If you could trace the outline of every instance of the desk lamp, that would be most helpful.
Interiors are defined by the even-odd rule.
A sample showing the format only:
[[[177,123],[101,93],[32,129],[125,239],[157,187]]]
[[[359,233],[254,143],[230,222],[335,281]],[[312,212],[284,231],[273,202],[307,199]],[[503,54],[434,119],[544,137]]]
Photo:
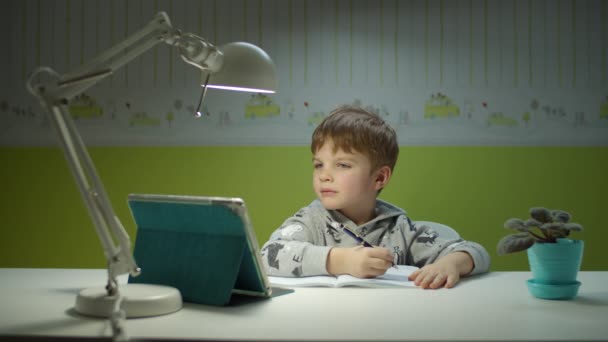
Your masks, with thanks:
[[[214,88],[244,91],[274,93],[277,86],[274,64],[268,55],[261,49],[249,43],[239,42],[217,47],[200,37],[173,28],[167,13],[159,12],[146,26],[89,61],[62,76],[49,67],[38,67],[28,76],[26,87],[39,101],[46,111],[57,135],[68,164],[93,222],[107,261],[108,280],[106,286],[82,290],[77,297],[75,310],[81,314],[106,317],[120,313],[127,317],[142,317],[166,314],[179,310],[182,305],[181,295],[176,288],[149,284],[127,284],[118,286],[117,276],[124,274],[139,275],[141,271],[132,255],[130,238],[114,212],[97,172],[67,107],[69,101],[135,58],[162,41],[178,49],[183,60],[201,70],[204,81],[203,89],[197,110],[200,110],[207,88]]]

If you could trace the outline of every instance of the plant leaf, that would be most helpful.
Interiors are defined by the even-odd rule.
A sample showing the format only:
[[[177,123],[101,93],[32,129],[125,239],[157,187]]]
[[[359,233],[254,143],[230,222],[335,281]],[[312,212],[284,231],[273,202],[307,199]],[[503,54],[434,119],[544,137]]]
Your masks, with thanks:
[[[525,225],[523,220],[516,218],[511,218],[504,222],[504,227],[508,229],[511,229],[519,231],[527,231],[528,229]]]
[[[557,239],[561,238],[565,238],[569,235],[570,231],[564,228],[565,223],[557,222],[552,222],[550,223],[545,223],[540,227],[543,232],[547,238],[547,242],[555,243]]]
[[[497,245],[497,251],[498,255],[503,255],[516,252],[522,251],[527,249],[535,243],[535,239],[526,233],[517,233],[515,234],[507,235],[500,240]]]
[[[551,212],[547,209],[543,207],[534,207],[530,209],[530,213],[531,217],[542,223],[545,223],[552,222],[552,219]]]
[[[526,220],[524,224],[528,227],[532,228],[533,227],[539,227],[543,224],[537,220],[533,218],[529,218],[531,219]]]
[[[551,213],[553,220],[553,221],[557,222],[566,223],[570,220],[571,216],[568,212],[560,210],[553,210]]]
[[[568,230],[571,231],[575,231],[579,232],[583,230],[583,226],[578,223],[577,223],[571,222],[573,223],[565,223],[563,227],[563,228]]]
[[[548,222],[550,223],[545,223],[540,226],[539,228],[543,230],[549,231],[554,230],[558,230],[563,228],[564,227],[564,223],[558,222]]]

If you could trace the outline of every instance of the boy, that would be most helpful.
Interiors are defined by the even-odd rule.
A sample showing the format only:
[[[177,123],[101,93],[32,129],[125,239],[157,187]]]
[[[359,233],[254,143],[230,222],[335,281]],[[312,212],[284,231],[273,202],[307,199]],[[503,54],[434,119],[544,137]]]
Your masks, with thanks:
[[[354,106],[341,106],[333,111],[315,130],[312,136],[311,150],[313,154],[313,188],[318,198],[289,218],[271,236],[262,249],[262,258],[269,275],[296,277],[302,276],[350,274],[357,277],[374,277],[382,274],[394,264],[416,265],[421,268],[410,275],[410,279],[423,288],[453,287],[462,276],[487,272],[489,268],[489,254],[480,244],[461,240],[447,240],[437,236],[435,232],[413,225],[403,210],[376,198],[390,180],[399,150],[395,131],[377,115]]]

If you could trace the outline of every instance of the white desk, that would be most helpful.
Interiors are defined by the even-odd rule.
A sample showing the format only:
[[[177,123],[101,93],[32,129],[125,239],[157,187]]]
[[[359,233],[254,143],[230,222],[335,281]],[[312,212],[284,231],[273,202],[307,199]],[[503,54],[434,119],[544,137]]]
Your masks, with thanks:
[[[226,307],[216,307],[186,303],[182,311],[166,316],[127,320],[126,327],[128,334],[135,338],[236,340],[340,340],[357,341],[368,340],[407,341],[412,340],[523,341],[538,340],[573,341],[608,340],[608,272],[581,272],[579,279],[582,283],[578,297],[569,301],[553,301],[533,298],[527,291],[525,282],[531,275],[527,272],[496,272],[462,281],[455,289],[444,290],[343,288],[303,288],[271,299],[237,304]],[[25,269],[0,269],[0,339],[13,335],[88,337],[109,336],[110,330],[106,320],[80,317],[72,311],[76,294],[82,288],[105,284],[105,270]]]

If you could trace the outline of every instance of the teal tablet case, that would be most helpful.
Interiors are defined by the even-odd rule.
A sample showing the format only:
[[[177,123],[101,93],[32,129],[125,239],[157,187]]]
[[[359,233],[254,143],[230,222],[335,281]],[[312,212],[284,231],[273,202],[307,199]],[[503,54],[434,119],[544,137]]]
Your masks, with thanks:
[[[265,274],[255,254],[258,249],[256,240],[247,235],[252,234],[244,204],[241,199],[235,199],[192,197],[176,197],[168,195],[129,195],[129,205],[137,227],[137,232],[134,250],[134,257],[142,271],[138,277],[129,277],[129,283],[143,283],[169,285],[179,289],[184,301],[212,305],[225,305],[229,303],[233,292],[261,296],[270,296],[270,288],[265,281]]]

